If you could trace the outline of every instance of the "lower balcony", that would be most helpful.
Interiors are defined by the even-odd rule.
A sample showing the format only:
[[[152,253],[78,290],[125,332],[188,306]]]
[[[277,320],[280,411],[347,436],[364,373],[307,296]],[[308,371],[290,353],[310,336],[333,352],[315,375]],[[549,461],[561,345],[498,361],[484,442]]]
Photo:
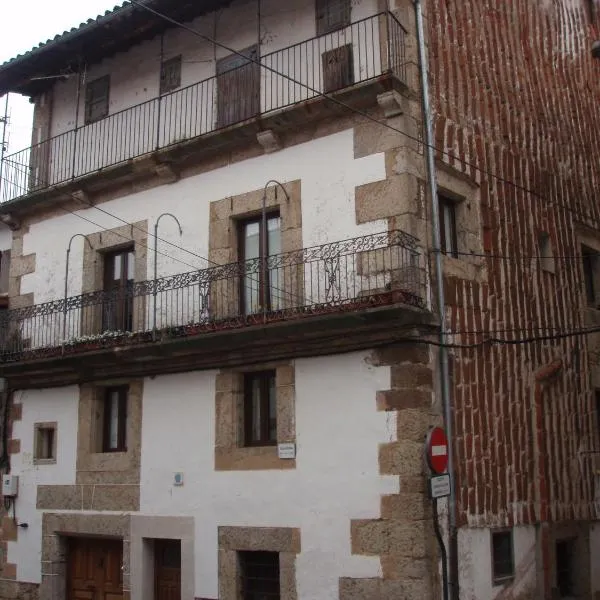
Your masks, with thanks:
[[[13,388],[42,387],[126,376],[130,377],[245,364],[267,360],[338,353],[362,349],[419,335],[420,328],[436,327],[431,313],[426,310],[425,263],[414,238],[398,230],[341,241],[288,253],[189,272],[165,278],[134,283],[127,287],[90,293],[0,313],[2,340],[0,348],[0,376],[6,377]]]
[[[405,30],[393,14],[384,12],[353,23],[341,29],[265,55],[251,54],[248,61],[238,56],[229,68],[211,77],[55,136],[32,147],[5,157],[1,168],[0,202],[16,201],[29,196],[40,196],[46,202],[48,193],[56,192],[56,186],[76,185],[93,175],[98,179],[134,176],[141,165],[133,164],[136,158],[156,154],[159,162],[177,168],[193,148],[196,157],[225,147],[239,145],[269,129],[278,135],[296,129],[309,121],[340,113],[339,105],[325,100],[321,94],[333,94],[335,98],[354,106],[365,106],[373,103],[378,93],[406,85],[407,73]]]

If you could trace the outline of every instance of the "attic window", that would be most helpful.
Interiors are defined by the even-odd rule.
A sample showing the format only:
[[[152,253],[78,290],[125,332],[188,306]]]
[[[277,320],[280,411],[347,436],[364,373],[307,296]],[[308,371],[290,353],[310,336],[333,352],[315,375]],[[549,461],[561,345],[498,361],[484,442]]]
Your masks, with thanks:
[[[351,4],[350,0],[316,0],[316,11],[317,35],[320,36],[345,27],[351,23]]]
[[[108,75],[90,82],[86,85],[85,96],[85,123],[88,124],[103,119],[108,115],[109,109],[109,98],[110,78]]]
[[[161,64],[160,85],[160,94],[166,94],[180,87],[181,85],[181,75],[182,57],[180,55],[165,61]]]

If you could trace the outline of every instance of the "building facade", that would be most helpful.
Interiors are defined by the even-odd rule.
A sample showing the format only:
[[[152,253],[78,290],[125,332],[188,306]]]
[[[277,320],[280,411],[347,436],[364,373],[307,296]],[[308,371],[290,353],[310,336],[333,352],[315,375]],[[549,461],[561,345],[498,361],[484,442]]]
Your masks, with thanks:
[[[2,313],[3,473],[18,477],[5,495],[0,560],[0,598],[132,600],[273,598],[309,600],[441,597],[442,584],[422,447],[429,427],[443,423],[438,365],[440,320],[431,285],[436,282],[415,9],[411,0],[259,0],[155,1],[148,9],[129,3],[0,66],[0,91],[27,94],[35,104],[32,146],[3,160],[0,210],[9,250],[8,310]],[[424,3],[446,302],[443,317],[449,333],[457,528],[456,567],[461,599],[597,597],[600,587],[594,563],[600,555],[597,496],[600,441],[596,336],[598,224],[595,102],[600,92],[591,47],[597,27],[594,2],[499,3],[477,0],[470,2]]]

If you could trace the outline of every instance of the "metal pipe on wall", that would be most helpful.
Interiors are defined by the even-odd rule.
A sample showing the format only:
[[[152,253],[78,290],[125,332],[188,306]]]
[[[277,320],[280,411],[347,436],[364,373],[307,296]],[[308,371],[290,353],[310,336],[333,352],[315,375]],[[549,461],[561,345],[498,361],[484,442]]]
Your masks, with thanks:
[[[262,256],[261,267],[261,273],[259,277],[259,286],[262,286],[262,304],[263,314],[266,320],[267,302],[267,288],[266,283],[267,263],[268,241],[267,237],[268,233],[267,228],[267,212],[266,205],[267,193],[269,185],[273,184],[281,188],[288,202],[290,199],[289,195],[283,184],[276,180],[269,180],[265,185],[262,200],[261,236],[261,252]]]
[[[445,321],[445,296],[441,244],[440,222],[433,129],[428,77],[422,2],[418,0],[413,0],[416,19],[419,62],[422,88],[422,99],[425,128],[426,154],[432,217],[432,241],[436,274],[436,294],[440,319],[439,350],[441,401],[442,400],[444,423],[448,440],[448,470],[450,477],[450,494],[448,502],[448,530],[449,538],[448,557],[449,577],[447,583],[447,593],[452,600],[458,600],[459,596],[458,580],[456,506],[456,495],[453,453],[453,431],[451,397],[447,342],[447,331]]]
[[[158,217],[154,227],[154,265],[153,276],[154,274],[153,283],[153,338],[156,339],[157,310],[156,302],[157,298],[157,260],[158,254],[157,250],[158,238],[158,227],[161,219],[166,216],[171,217],[178,225],[180,238],[182,235],[182,227],[177,217],[170,213],[163,213]]]
[[[66,332],[67,310],[68,288],[68,278],[70,259],[71,245],[73,241],[76,237],[82,237],[88,244],[91,250],[93,250],[93,246],[85,234],[77,233],[72,236],[69,242],[66,254],[65,280],[64,287],[64,295],[63,318],[63,327],[62,344],[63,350],[66,339]]]

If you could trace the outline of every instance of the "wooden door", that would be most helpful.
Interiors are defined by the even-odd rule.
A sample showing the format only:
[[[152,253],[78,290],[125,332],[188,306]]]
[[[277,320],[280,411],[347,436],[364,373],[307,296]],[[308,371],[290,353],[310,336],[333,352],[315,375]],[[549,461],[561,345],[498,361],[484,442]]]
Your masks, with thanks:
[[[258,48],[255,46],[240,52],[249,58],[244,58],[237,55],[232,55],[220,60],[217,64],[217,87],[218,127],[223,127],[244,121],[258,115],[260,111],[260,66],[250,60],[258,60]]]
[[[72,538],[69,543],[68,576],[68,600],[123,600],[122,564],[123,560],[123,545],[121,540],[107,540],[76,538]]]
[[[156,539],[154,544],[155,554],[155,600],[181,600],[181,542],[178,540],[160,540]]]

